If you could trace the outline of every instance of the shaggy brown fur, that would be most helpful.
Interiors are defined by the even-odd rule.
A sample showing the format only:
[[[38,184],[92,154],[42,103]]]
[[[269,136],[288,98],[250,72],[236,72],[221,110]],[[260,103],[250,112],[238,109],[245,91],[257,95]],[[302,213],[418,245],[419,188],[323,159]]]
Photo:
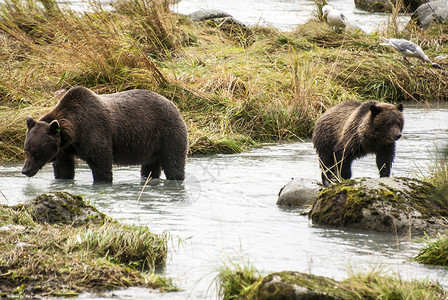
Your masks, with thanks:
[[[186,126],[177,108],[172,102],[158,94],[144,90],[134,90],[105,95],[98,95],[88,89],[81,87],[76,87],[69,90],[62,98],[54,109],[36,122],[30,116],[27,121],[28,130],[25,145],[26,158],[22,173],[30,177],[35,175],[47,162],[53,161],[54,174],[56,179],[73,179],[75,172],[75,156],[87,162],[92,171],[94,182],[103,181],[112,182],[112,163],[124,165],[141,164],[141,175],[159,178],[162,168],[168,180],[183,180],[185,176],[185,165],[188,143]]]
[[[374,101],[364,102],[347,101],[337,105],[330,109],[321,116],[316,123],[313,132],[312,141],[317,151],[320,161],[323,185],[328,186],[337,176],[346,179],[351,178],[351,165],[354,160],[369,154],[376,154],[376,161],[381,177],[389,177],[395,154],[395,141],[401,137],[404,123],[402,104],[394,105]]]

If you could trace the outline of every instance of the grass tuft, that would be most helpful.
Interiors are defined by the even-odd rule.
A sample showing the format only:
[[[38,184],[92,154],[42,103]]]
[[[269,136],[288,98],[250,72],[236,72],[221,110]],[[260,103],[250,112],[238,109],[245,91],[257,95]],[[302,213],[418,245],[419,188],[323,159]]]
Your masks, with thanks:
[[[448,266],[448,238],[446,235],[438,234],[437,238],[431,238],[427,236],[422,239],[422,242],[426,243],[426,246],[422,249],[420,251],[414,259],[416,261],[423,264],[427,264],[437,266],[444,266],[444,267]]]

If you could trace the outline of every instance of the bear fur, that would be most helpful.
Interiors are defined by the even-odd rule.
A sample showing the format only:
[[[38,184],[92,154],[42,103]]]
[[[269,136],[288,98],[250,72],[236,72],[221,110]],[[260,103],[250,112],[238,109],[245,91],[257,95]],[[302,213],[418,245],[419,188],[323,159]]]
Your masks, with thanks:
[[[37,121],[28,116],[27,123],[28,129],[24,147],[26,158],[22,171],[25,176],[32,177],[48,162],[53,162],[54,175],[56,179],[73,179],[75,174],[75,157],[82,159],[87,163],[92,171],[94,182],[112,182],[112,163],[123,165],[141,164],[141,176],[145,177],[160,178],[162,168],[168,180],[184,180],[185,174],[185,166],[188,144],[187,127],[174,103],[160,95],[146,90],[131,90],[113,94],[99,95],[84,87],[75,87],[66,92],[53,110]]]
[[[376,154],[376,163],[381,177],[389,177],[395,154],[395,142],[401,137],[404,124],[403,109],[403,104],[395,105],[373,101],[364,102],[348,101],[334,106],[322,115],[316,122],[312,136],[312,141],[319,157],[319,161],[322,172],[322,183],[327,186],[337,178],[347,179],[351,178],[351,165],[353,161],[369,154]]]

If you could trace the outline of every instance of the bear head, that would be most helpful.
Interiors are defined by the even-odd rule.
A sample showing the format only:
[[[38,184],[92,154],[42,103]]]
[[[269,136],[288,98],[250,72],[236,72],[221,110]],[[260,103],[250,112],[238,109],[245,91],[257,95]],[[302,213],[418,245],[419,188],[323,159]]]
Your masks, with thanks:
[[[396,141],[401,138],[404,124],[403,110],[403,106],[401,103],[397,105],[388,104],[384,103],[374,104],[370,105],[371,119],[371,126],[369,130],[370,134],[374,136],[375,141],[381,144],[390,144]]]
[[[33,117],[27,117],[27,123],[28,131],[27,131],[24,149],[26,156],[25,162],[21,173],[32,178],[45,164],[54,160],[59,150],[60,142],[60,125],[58,121],[54,120],[49,123],[41,121],[36,121],[31,118]]]

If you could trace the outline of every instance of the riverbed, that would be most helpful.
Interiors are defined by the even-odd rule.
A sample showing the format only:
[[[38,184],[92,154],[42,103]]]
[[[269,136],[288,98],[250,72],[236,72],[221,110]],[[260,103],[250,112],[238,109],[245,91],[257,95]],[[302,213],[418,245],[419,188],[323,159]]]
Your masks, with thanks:
[[[168,294],[151,294],[151,299],[216,299],[213,281],[219,267],[231,263],[251,263],[264,274],[276,271],[291,270],[326,276],[339,280],[347,277],[350,269],[357,271],[369,271],[379,267],[406,280],[428,278],[439,282],[448,289],[447,270],[427,267],[409,261],[423,245],[408,237],[397,239],[396,235],[324,228],[313,226],[306,215],[302,215],[303,209],[284,209],[276,206],[278,191],[292,178],[303,178],[316,182],[320,177],[316,154],[310,141],[299,142],[268,145],[240,154],[197,156],[189,157],[186,168],[187,177],[184,183],[169,182],[163,179],[151,181],[145,188],[145,181],[139,178],[139,167],[114,167],[114,184],[93,185],[90,169],[81,161],[78,167],[75,180],[54,180],[50,163],[33,178],[28,178],[21,174],[22,163],[10,163],[0,167],[0,203],[11,205],[21,203],[43,193],[51,191],[66,191],[77,194],[81,194],[101,211],[123,222],[148,226],[152,232],[169,234],[171,238],[167,265],[161,274],[171,278],[184,291]],[[424,106],[410,108],[405,104],[405,124],[403,137],[397,143],[396,159],[392,169],[393,176],[421,177],[428,176],[435,160],[434,155],[443,148],[448,140],[448,110],[446,106],[428,109]],[[99,299],[113,297],[117,299],[147,299],[149,291],[133,288],[101,295],[83,295],[78,298]],[[378,177],[373,155],[353,163],[353,177]]]

